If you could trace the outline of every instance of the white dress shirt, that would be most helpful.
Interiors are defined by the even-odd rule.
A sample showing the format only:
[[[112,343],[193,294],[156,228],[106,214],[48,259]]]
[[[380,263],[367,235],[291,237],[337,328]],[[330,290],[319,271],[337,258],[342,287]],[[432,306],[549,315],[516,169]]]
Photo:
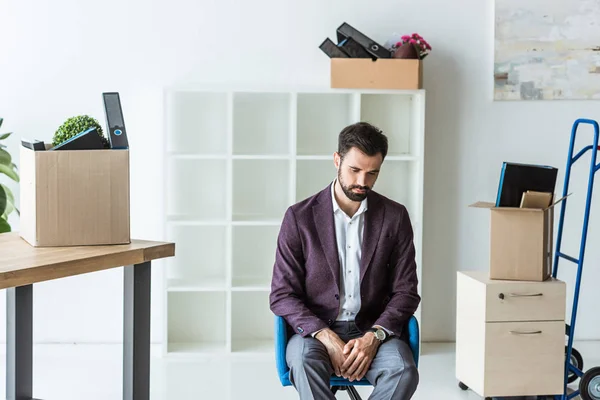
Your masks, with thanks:
[[[361,306],[360,287],[360,264],[362,252],[362,246],[364,227],[364,214],[367,209],[367,199],[365,198],[361,203],[356,213],[351,218],[340,208],[335,198],[335,187],[336,181],[332,182],[331,189],[332,201],[334,217],[335,231],[340,265],[340,307],[337,321],[354,321],[356,316],[359,311]]]
[[[340,208],[335,198],[335,190],[336,179],[331,185],[332,206],[333,208],[335,231],[340,267],[340,306],[337,321],[354,321],[357,314],[361,307],[360,282],[360,265],[362,253],[362,246],[364,231],[364,215],[368,208],[366,197],[361,203],[356,213],[351,218]],[[321,330],[312,333],[313,338]],[[387,329],[382,327],[389,334],[393,333]]]

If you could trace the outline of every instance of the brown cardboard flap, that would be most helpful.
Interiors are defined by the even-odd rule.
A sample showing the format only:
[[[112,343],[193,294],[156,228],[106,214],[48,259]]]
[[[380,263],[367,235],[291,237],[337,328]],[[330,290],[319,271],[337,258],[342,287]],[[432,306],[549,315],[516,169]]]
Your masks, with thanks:
[[[479,201],[470,205],[469,206],[469,207],[480,208],[484,208],[488,209],[495,208],[495,203],[489,202]]]
[[[507,207],[496,207],[494,202],[490,202],[479,201],[472,204],[468,207],[487,209],[494,211],[498,211],[523,212],[527,212],[544,211],[541,209],[529,208]]]
[[[570,193],[556,201],[545,208],[541,207],[529,207],[525,208],[515,207],[496,207],[494,202],[478,201],[469,205],[469,207],[478,208],[488,209],[493,210],[510,211],[519,212],[535,212],[544,211],[548,210],[564,200],[566,198],[572,194]],[[528,192],[531,193],[544,193],[542,192]]]
[[[523,193],[520,208],[526,208],[545,209],[551,205],[553,194],[549,192],[528,191]]]
[[[573,193],[570,193],[562,197],[553,203],[548,207],[545,209],[549,209],[552,208],[557,205],[557,204],[561,202],[572,194]]]

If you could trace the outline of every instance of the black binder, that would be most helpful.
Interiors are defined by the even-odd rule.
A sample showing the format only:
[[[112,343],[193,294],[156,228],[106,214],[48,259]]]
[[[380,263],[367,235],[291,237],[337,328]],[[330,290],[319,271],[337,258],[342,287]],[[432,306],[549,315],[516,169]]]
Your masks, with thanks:
[[[348,58],[348,55],[337,46],[331,39],[328,38],[327,37],[319,47],[325,54],[331,58]]]
[[[83,132],[82,132],[68,140],[50,149],[51,150],[97,150],[104,149],[104,145],[100,136],[96,128],[91,128]]]
[[[352,37],[348,37],[338,44],[338,47],[344,51],[350,58],[370,58],[374,59],[374,57],[362,46]]]
[[[392,58],[392,54],[391,51],[365,35],[348,24],[344,23],[338,27],[337,31],[337,35],[338,43],[342,43],[346,39],[350,37],[352,38],[368,51],[374,58]]]
[[[103,97],[105,112],[108,135],[111,149],[129,149],[127,133],[125,126],[119,92],[104,92]]]

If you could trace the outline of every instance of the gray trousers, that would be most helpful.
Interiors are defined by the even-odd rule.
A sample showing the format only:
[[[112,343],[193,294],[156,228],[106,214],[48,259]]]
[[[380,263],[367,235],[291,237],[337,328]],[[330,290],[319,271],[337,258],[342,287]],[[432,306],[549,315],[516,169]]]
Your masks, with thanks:
[[[365,377],[375,387],[369,400],[410,400],[416,390],[419,379],[418,371],[415,365],[411,350],[407,343],[398,338],[394,337],[380,345],[375,357]],[[316,400],[335,399],[329,385],[329,380],[333,373],[333,368],[326,348],[320,341],[310,336],[304,338],[295,333],[289,340],[286,350],[286,360],[290,370],[290,381],[298,392],[301,400]],[[330,328],[345,342],[363,335],[353,322],[336,322]]]

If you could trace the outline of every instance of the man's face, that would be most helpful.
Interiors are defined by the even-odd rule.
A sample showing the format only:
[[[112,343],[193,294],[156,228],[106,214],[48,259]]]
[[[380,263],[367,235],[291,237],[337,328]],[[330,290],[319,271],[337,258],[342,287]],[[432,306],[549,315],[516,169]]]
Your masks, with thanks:
[[[359,202],[365,199],[368,193],[373,187],[378,176],[383,161],[381,152],[374,156],[369,156],[363,153],[359,149],[353,147],[346,154],[342,161],[337,151],[334,155],[334,162],[338,172],[338,181],[344,193],[350,200]]]

